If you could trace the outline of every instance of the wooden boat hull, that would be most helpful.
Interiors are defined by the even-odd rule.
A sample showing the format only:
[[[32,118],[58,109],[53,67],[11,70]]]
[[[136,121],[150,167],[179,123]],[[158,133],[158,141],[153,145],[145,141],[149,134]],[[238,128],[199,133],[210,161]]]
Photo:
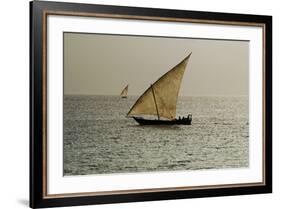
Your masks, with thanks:
[[[190,117],[188,117],[183,119],[167,120],[163,120],[159,119],[161,120],[153,119],[146,119],[139,117],[132,117],[141,125],[191,125],[192,118]]]

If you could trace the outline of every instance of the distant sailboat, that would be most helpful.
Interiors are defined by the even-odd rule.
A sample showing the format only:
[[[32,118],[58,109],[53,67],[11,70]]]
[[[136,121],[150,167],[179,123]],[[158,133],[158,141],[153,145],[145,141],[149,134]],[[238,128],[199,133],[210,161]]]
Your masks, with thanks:
[[[122,91],[120,95],[122,99],[123,98],[127,98],[128,90],[128,86],[130,85],[127,85]]]
[[[179,91],[182,79],[189,59],[191,55],[191,52],[187,57],[165,74],[161,77],[144,92],[138,99],[127,114],[128,117],[133,117],[139,124],[144,125],[171,125],[176,124],[191,125],[192,115],[190,114],[186,117],[176,119],[176,108]],[[140,116],[143,115],[154,116],[158,116],[158,119],[146,119]]]

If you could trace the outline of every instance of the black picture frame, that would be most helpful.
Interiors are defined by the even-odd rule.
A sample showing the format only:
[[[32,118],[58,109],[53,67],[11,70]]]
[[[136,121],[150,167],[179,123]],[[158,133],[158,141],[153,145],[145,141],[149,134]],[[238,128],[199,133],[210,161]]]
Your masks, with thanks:
[[[112,6],[71,3],[45,2],[43,1],[34,1],[30,3],[30,207],[35,208],[97,204],[131,202],[161,200],[191,198],[253,194],[266,193],[272,193],[272,16],[237,14],[176,10]],[[264,159],[264,180],[263,184],[251,185],[241,185],[238,187],[234,185],[230,185],[223,187],[214,188],[180,189],[171,189],[167,191],[161,191],[125,192],[113,194],[64,196],[46,196],[46,152],[45,148],[46,142],[46,93],[47,89],[46,82],[46,62],[44,57],[46,56],[46,47],[44,44],[46,33],[46,24],[45,19],[48,14],[61,14],[65,15],[78,16],[87,14],[106,15],[136,19],[142,18],[147,19],[159,19],[159,21],[172,21],[175,19],[178,21],[191,20],[202,21],[208,23],[217,23],[221,24],[236,23],[241,23],[245,25],[260,24],[264,26],[264,32],[265,36],[264,41],[264,106],[264,136],[265,140]]]

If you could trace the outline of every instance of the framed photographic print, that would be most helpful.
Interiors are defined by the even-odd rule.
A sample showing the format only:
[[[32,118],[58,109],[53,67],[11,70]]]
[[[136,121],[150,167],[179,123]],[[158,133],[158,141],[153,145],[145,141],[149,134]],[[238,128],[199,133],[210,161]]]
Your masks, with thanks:
[[[268,16],[143,8],[35,1],[30,3],[30,168],[30,208],[159,200],[264,193],[271,193],[272,187],[272,17]]]

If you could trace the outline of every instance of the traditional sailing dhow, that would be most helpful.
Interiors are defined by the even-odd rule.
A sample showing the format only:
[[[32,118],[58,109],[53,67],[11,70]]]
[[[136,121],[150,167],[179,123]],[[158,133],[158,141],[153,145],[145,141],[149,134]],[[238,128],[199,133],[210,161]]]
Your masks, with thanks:
[[[128,86],[130,85],[127,85],[122,91],[120,95],[122,99],[123,98],[127,98],[128,90]]]
[[[189,59],[191,55],[191,53],[186,57],[182,61],[161,77],[146,90],[138,99],[127,114],[127,117],[131,117],[135,119],[139,124],[144,125],[171,125],[178,124],[187,125],[191,125],[192,115],[190,114],[186,117],[176,118],[176,108],[179,91],[182,79]],[[153,119],[143,118],[142,115],[153,116],[157,116],[157,119]]]

